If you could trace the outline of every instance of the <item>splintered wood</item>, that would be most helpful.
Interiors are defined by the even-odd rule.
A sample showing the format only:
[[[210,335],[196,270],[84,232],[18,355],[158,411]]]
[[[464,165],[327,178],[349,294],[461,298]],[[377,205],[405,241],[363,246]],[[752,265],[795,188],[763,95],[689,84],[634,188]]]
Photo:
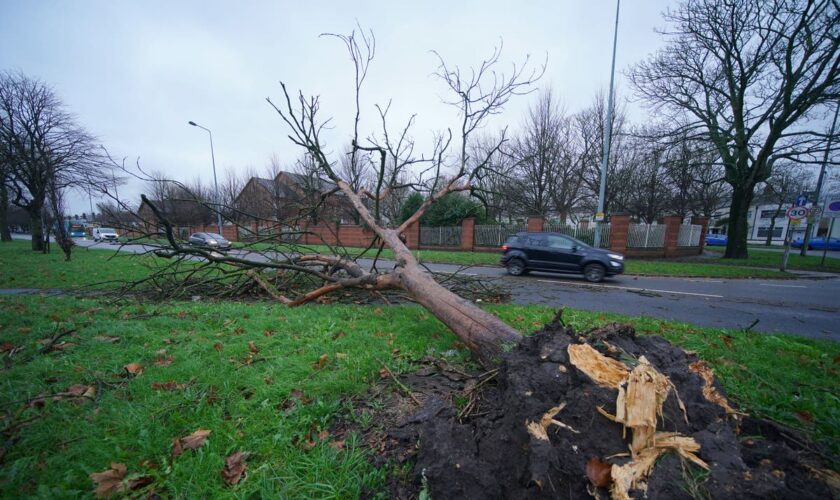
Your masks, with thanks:
[[[702,359],[689,364],[689,370],[699,375],[704,381],[703,394],[706,399],[722,407],[728,416],[733,416],[744,415],[730,406],[726,398],[717,391],[713,385],[713,380],[714,376],[712,370]]]
[[[567,347],[571,363],[598,384],[617,389],[616,414],[611,415],[600,407],[598,411],[607,418],[621,424],[633,433],[630,448],[632,461],[623,465],[612,465],[611,471],[612,483],[610,490],[613,499],[629,500],[630,489],[645,489],[644,481],[650,474],[657,459],[661,454],[671,451],[707,470],[709,466],[696,455],[701,447],[693,438],[676,433],[656,431],[657,419],[662,416],[663,404],[673,388],[685,417],[685,408],[676,393],[676,389],[668,378],[653,367],[644,356],[639,358],[639,364],[631,371],[619,361],[604,356],[587,344],[574,344]]]
[[[609,358],[603,355],[588,344],[570,344],[567,349],[572,364],[588,376],[599,385],[615,389],[618,389],[620,384],[626,379],[629,373],[628,367],[615,359]]]
[[[564,428],[574,433],[580,433],[570,426],[554,418],[567,404],[563,403],[558,406],[549,409],[541,418],[539,422],[526,421],[526,427],[529,433],[534,437],[541,440],[549,441],[547,430],[550,425],[555,425],[561,428]]]

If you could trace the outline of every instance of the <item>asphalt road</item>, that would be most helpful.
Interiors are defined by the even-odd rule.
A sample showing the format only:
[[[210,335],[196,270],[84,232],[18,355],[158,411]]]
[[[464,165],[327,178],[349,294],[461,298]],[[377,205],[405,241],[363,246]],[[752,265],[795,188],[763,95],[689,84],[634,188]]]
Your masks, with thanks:
[[[751,330],[770,333],[783,332],[810,338],[840,340],[840,276],[827,274],[803,273],[799,279],[776,280],[760,279],[717,279],[649,277],[622,275],[597,284],[588,283],[578,276],[538,273],[520,277],[507,276],[501,267],[474,267],[465,269],[455,265],[429,264],[429,268],[436,272],[458,272],[498,279],[511,288],[513,302],[521,304],[538,304],[649,317],[686,322],[706,327],[747,328],[758,320]],[[138,252],[147,250],[139,245],[118,246],[79,240],[80,246]],[[393,263],[380,262],[380,269],[386,268]],[[370,264],[362,258],[360,265]]]

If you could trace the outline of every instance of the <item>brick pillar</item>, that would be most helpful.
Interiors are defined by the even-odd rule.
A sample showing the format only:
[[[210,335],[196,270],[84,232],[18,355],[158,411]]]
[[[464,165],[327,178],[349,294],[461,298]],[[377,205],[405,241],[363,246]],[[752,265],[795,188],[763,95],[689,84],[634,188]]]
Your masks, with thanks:
[[[527,220],[527,232],[542,232],[544,228],[544,222],[545,222],[544,218],[540,216],[530,217]]]
[[[611,214],[610,219],[610,250],[620,253],[626,253],[629,234],[630,216],[626,214]]]
[[[401,236],[405,238],[404,240],[406,245],[409,249],[415,249],[419,248],[420,244],[420,225],[419,220],[409,226],[402,234]]]
[[[222,236],[226,239],[230,241],[238,241],[238,233],[237,226],[233,225],[223,225],[223,232]]]
[[[691,224],[701,225],[701,233],[699,243],[699,254],[703,253],[705,245],[705,240],[708,230],[709,218],[704,216],[694,216],[691,220]]]
[[[461,234],[460,249],[463,251],[472,251],[474,246],[475,218],[471,217],[462,220],[461,227]]]
[[[663,222],[665,226],[664,247],[664,256],[667,258],[677,256],[677,252],[679,231],[683,218],[679,216],[663,216]]]

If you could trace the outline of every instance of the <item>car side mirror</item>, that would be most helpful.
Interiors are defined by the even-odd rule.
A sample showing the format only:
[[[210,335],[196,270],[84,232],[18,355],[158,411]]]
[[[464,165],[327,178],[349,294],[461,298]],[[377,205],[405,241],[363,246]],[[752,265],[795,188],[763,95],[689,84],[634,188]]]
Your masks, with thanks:
[[[572,252],[575,253],[578,251],[578,247],[577,245],[573,245],[571,249]]]

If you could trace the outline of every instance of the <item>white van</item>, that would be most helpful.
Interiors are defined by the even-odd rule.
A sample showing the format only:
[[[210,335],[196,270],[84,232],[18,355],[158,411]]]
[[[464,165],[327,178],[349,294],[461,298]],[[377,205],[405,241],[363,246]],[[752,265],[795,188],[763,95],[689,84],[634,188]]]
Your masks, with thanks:
[[[114,229],[110,228],[94,228],[92,231],[93,238],[95,242],[105,241],[112,242],[118,242],[118,234]]]

